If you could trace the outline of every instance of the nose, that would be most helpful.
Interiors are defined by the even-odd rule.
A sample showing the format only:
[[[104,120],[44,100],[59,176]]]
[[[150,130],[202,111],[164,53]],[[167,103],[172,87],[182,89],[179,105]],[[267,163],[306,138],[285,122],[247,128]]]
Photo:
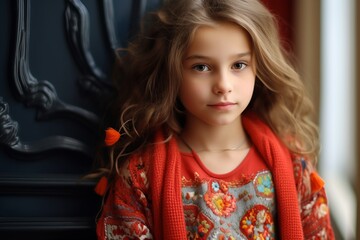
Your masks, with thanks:
[[[216,74],[214,82],[213,89],[214,94],[219,95],[224,95],[232,92],[231,76],[225,71],[221,71],[217,74]]]

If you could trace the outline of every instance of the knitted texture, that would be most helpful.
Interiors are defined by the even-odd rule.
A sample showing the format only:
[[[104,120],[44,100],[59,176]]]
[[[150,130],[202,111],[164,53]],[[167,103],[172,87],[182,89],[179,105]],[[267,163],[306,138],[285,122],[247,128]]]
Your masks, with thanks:
[[[184,215],[181,196],[181,169],[180,160],[181,158],[176,141],[173,139],[165,145],[163,142],[163,137],[160,131],[157,133],[154,147],[150,149],[148,153],[143,155],[150,159],[144,159],[144,162],[149,161],[154,161],[154,164],[150,164],[149,174],[153,177],[150,178],[150,187],[152,202],[152,209],[154,226],[153,233],[156,239],[167,239],[180,240],[187,239],[186,232]]]
[[[278,229],[282,240],[283,239],[304,239],[303,234],[299,208],[295,181],[292,169],[293,167],[291,157],[288,150],[268,127],[254,115],[251,114],[243,118],[243,125],[250,137],[253,143],[258,150],[272,172],[276,194],[276,200],[278,212]]]
[[[144,163],[153,161],[153,164],[149,164],[150,186],[150,191],[152,202],[152,209],[154,226],[153,233],[156,239],[166,239],[181,240],[186,239],[186,235],[185,222],[181,196],[181,156],[175,139],[173,138],[165,144],[163,135],[160,131],[155,138],[155,145],[151,146],[143,156]],[[281,239],[289,239],[293,240],[304,239],[297,196],[296,188],[291,157],[288,150],[268,127],[253,114],[249,114],[243,117],[243,125],[255,146],[272,172],[275,188],[278,213],[277,229]]]
[[[106,200],[103,206],[102,213],[97,223],[97,234],[99,240],[112,239],[154,239],[158,240],[165,239],[180,240],[187,239],[186,225],[181,193],[182,183],[182,172],[181,165],[182,157],[175,138],[166,141],[162,132],[158,131],[155,137],[155,143],[148,146],[144,152],[135,154],[122,164],[118,177],[108,188]],[[243,125],[253,144],[271,171],[276,194],[277,213],[276,220],[276,238],[296,240],[303,239],[326,239],[331,240],[335,239],[332,229],[323,180],[318,176],[310,161],[302,156],[290,153],[287,148],[276,136],[271,129],[253,114],[246,114],[243,118]],[[100,181],[99,185],[108,185]]]

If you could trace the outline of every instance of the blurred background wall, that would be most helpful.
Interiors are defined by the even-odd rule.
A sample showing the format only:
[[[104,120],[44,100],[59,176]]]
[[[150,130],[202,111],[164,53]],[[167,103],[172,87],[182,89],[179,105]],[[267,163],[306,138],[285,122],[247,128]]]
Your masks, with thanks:
[[[321,42],[320,49],[321,53],[320,64],[321,73],[320,92],[320,116],[321,138],[322,150],[321,150],[319,167],[328,185],[328,193],[334,219],[338,226],[339,231],[345,239],[355,239],[356,227],[356,200],[355,187],[357,171],[356,132],[357,126],[356,121],[358,106],[356,102],[356,32],[358,28],[356,25],[356,5],[359,1],[349,0],[323,0],[321,3]]]

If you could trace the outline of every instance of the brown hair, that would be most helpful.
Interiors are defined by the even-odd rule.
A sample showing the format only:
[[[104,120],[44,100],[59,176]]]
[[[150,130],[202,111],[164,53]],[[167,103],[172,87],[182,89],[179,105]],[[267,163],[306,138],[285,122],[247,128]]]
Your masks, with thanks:
[[[150,143],[154,132],[160,128],[164,129],[170,138],[173,133],[181,132],[181,113],[178,107],[177,96],[182,78],[182,63],[183,55],[189,44],[196,30],[199,26],[211,24],[218,21],[226,21],[234,23],[246,30],[251,37],[257,69],[255,90],[252,101],[247,110],[253,111],[268,124],[289,148],[292,152],[307,155],[315,160],[318,153],[318,135],[317,128],[310,120],[309,115],[312,109],[311,103],[306,96],[303,84],[301,80],[286,56],[279,39],[276,19],[258,0],[174,0],[166,2],[163,8],[150,16],[145,23],[151,26],[140,33],[135,40],[130,43],[123,56],[118,59],[116,80],[115,84],[119,94],[113,111],[119,113],[115,125],[124,134],[119,142],[110,148],[109,162],[104,163],[106,170],[112,175],[116,173],[120,162],[130,154],[140,149]]]

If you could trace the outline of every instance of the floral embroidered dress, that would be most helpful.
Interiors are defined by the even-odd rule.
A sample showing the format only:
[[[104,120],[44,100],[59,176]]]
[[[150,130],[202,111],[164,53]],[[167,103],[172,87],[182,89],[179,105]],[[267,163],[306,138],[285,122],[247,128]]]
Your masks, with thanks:
[[[300,156],[291,155],[288,151],[266,125],[254,115],[243,116],[243,124],[253,143],[253,147],[240,165],[233,171],[222,176],[213,175],[200,166],[200,161],[195,154],[180,153],[176,140],[172,138],[167,143],[163,134],[160,130],[154,140],[158,143],[153,145],[140,155],[134,155],[120,166],[120,174],[110,186],[97,226],[98,239],[170,239],[174,240],[195,239],[275,239],[289,239],[293,240],[312,239],[334,239],[324,187],[310,161]],[[193,158],[197,161],[198,165],[185,164]]]
[[[204,166],[196,153],[182,153],[182,195],[188,239],[275,239],[275,228],[276,210],[274,188],[271,174],[268,168],[262,160],[255,148],[251,148],[246,156],[239,166],[229,173],[223,174],[216,174],[211,172]]]

